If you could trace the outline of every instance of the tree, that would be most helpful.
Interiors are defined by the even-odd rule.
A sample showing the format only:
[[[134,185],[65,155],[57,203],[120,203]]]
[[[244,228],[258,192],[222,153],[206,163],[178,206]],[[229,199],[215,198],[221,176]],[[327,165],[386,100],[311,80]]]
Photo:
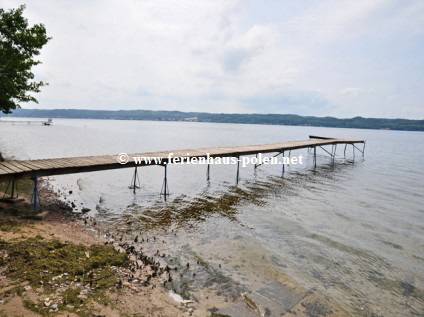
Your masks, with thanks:
[[[40,92],[40,88],[48,84],[42,81],[34,81],[34,75],[31,70],[33,66],[42,63],[34,58],[40,54],[40,50],[51,38],[47,36],[45,28],[43,24],[36,24],[30,27],[27,19],[22,15],[26,6],[22,5],[16,9],[12,9],[9,11],[0,8],[0,113],[11,113],[13,109],[20,108],[20,102],[39,102],[29,93],[36,93]]]

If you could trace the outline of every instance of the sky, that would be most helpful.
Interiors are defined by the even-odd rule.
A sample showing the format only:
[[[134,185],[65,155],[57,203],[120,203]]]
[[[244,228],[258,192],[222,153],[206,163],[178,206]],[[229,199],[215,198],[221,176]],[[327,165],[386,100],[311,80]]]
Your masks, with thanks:
[[[43,23],[52,39],[43,49],[39,58],[43,62],[34,69],[36,79],[50,83],[36,96],[40,104],[24,104],[23,108],[58,109],[64,108],[116,110],[125,109],[176,110],[187,111],[237,113],[271,113],[321,116],[352,117],[356,116],[394,118],[424,119],[424,0],[418,0],[223,0],[36,0],[32,1],[0,0],[0,6],[6,9],[26,4],[25,15],[31,24]]]

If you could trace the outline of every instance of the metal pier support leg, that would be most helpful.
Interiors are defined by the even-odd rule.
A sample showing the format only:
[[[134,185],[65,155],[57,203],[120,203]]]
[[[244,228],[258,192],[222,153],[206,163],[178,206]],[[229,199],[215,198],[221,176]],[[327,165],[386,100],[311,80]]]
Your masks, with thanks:
[[[239,182],[239,170],[240,160],[238,155],[237,158],[237,171],[236,180],[236,184],[240,183]]]
[[[33,193],[33,210],[35,213],[38,209],[38,180],[37,176],[33,176],[32,179],[34,184]]]
[[[258,161],[258,153],[256,153],[256,162],[259,162]],[[254,164],[254,168],[256,171],[257,165],[258,167],[257,163]]]
[[[138,173],[137,166],[135,166],[135,169],[131,183],[132,184],[128,187],[131,189],[133,189],[133,192],[135,195],[137,187],[138,188],[140,188],[140,183]]]
[[[164,180],[160,195],[164,195],[166,201],[166,196],[169,195],[169,191],[167,179],[167,164],[165,164],[163,165],[165,170],[164,171]]]
[[[364,140],[364,144],[362,154],[363,159],[364,157],[365,146],[366,142]]]
[[[332,162],[334,166],[335,161],[335,157],[337,149],[337,144],[335,144],[334,147],[334,151],[332,151]]]
[[[15,184],[15,180],[12,180],[12,187],[11,198],[14,198],[15,190],[15,186],[17,190],[17,184]]]
[[[346,142],[344,150],[344,158],[346,158],[346,149],[348,144]]]
[[[314,146],[314,168],[316,168],[316,146]]]
[[[6,193],[8,192],[10,184],[10,181],[9,181],[3,195],[3,199],[5,199]]]
[[[291,158],[291,150],[289,150],[289,154],[288,157],[289,157],[289,161],[288,161],[289,162],[288,165],[290,165],[290,158]],[[283,154],[283,157],[284,157],[284,154]],[[283,152],[284,153],[284,152]]]
[[[14,197],[15,195],[15,188],[16,186],[14,178],[12,181],[11,195],[10,198],[12,199],[16,197]]]
[[[353,162],[355,159],[355,147],[353,143],[352,142],[353,156]]]
[[[210,179],[210,165],[208,162],[207,169],[207,180],[209,183]]]
[[[12,201],[19,196],[18,193],[17,180],[13,179],[9,181],[3,195],[2,199]],[[8,193],[10,185],[11,185],[11,193],[9,197],[7,198],[6,199],[6,194]],[[15,197],[15,193],[16,191],[16,195]]]
[[[283,154],[282,157],[282,161],[283,165],[282,170],[282,177],[284,177],[285,167],[285,166],[284,162],[285,164],[284,159],[284,151],[281,153]]]

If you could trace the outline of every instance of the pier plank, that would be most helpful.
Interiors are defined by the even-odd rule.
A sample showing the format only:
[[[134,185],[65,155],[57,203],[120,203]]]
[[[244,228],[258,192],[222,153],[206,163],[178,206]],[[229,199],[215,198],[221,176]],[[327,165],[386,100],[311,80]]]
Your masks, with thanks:
[[[12,164],[7,161],[3,162],[2,161],[2,166],[14,172],[15,173],[21,173],[25,171],[26,170],[21,170],[21,169],[16,167]]]
[[[11,160],[7,162],[9,164],[17,168],[22,171],[30,171],[34,169],[32,168],[30,168],[26,166],[19,161],[13,160]]]

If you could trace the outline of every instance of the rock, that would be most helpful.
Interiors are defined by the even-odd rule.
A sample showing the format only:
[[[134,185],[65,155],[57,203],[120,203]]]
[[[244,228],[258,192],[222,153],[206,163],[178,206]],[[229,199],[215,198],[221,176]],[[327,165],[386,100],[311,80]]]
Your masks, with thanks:
[[[81,209],[82,214],[83,213],[86,213],[92,210],[89,208],[84,207],[84,208]]]
[[[192,300],[184,300],[180,303],[186,304],[190,304],[195,302]]]
[[[168,293],[174,301],[178,302],[179,303],[183,304],[184,299],[178,294],[172,291],[168,291],[170,292]]]
[[[0,305],[4,304],[6,302],[4,300],[0,300]]]
[[[51,304],[51,307],[50,311],[57,311],[58,309],[58,305],[57,304],[53,304],[52,306]]]
[[[130,285],[130,283],[126,281],[125,281],[121,284],[124,286],[125,286],[129,287]]]
[[[52,281],[54,281],[62,278],[62,275],[60,275],[52,277]]]
[[[22,215],[21,218],[24,219],[41,220],[42,220],[50,213],[47,211],[41,211],[36,214],[26,215]]]
[[[46,298],[44,302],[44,304],[47,308],[48,307],[52,304],[52,300],[51,302],[49,298]]]

